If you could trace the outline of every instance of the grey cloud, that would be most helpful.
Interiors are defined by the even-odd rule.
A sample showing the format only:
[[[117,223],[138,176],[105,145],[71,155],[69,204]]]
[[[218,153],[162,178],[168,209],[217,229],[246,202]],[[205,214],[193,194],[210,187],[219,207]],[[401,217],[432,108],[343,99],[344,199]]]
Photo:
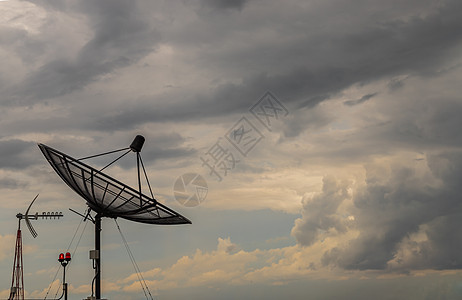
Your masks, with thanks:
[[[460,250],[462,248],[460,228],[462,215],[458,210],[456,213],[438,217],[426,224],[422,230],[425,234],[428,240],[420,241],[407,240],[399,247],[412,254],[400,257],[398,253],[397,263],[392,267],[398,271],[405,272],[412,269],[435,269],[439,270],[456,269],[462,268],[462,260],[460,257]]]
[[[393,91],[393,90],[397,90],[403,87],[405,79],[393,78],[392,78],[389,83],[388,86],[389,89]]]
[[[314,108],[310,109],[306,108],[302,108],[290,112],[289,118],[284,119],[282,126],[282,130],[283,134],[280,139],[281,142],[285,140],[285,138],[295,138],[301,133],[307,130],[316,131],[328,124],[333,120],[332,116],[321,110]]]
[[[212,118],[235,113],[245,113],[251,105],[258,100],[262,93],[262,89],[253,87],[252,85],[240,88],[233,84],[226,84],[218,88],[214,93],[210,94],[204,93],[199,95],[195,94],[165,94],[159,97],[153,98],[144,98],[132,101],[128,101],[124,102],[115,108],[116,114],[112,110],[106,113],[101,114],[99,118],[93,123],[87,124],[93,128],[122,129],[132,128],[138,125],[149,122],[169,122],[173,121],[180,122],[196,121],[206,118]],[[176,100],[181,98],[181,102]]]
[[[346,229],[342,219],[336,214],[338,207],[348,196],[347,190],[348,186],[346,182],[341,183],[332,178],[324,178],[323,183],[323,188],[322,193],[316,196],[312,199],[304,198],[302,202],[303,206],[302,213],[302,218],[296,220],[292,233],[300,244],[304,246],[308,246],[314,243],[318,238],[321,232],[325,232],[334,228],[338,232],[344,232]]]
[[[462,213],[459,212],[455,214],[450,214],[436,219],[430,224],[426,233],[428,237],[428,241],[420,243],[420,253],[415,256],[420,259],[411,266],[415,268],[421,267],[420,268],[436,267],[438,269],[458,269],[462,268],[462,259],[460,256],[460,251],[462,248],[462,235],[460,231]]]
[[[108,130],[131,129],[144,123],[172,121],[185,122],[216,118],[237,113],[243,113],[268,89],[272,90],[283,102],[296,108],[306,107],[311,108],[353,84],[365,83],[385,77],[403,74],[428,74],[452,57],[452,52],[461,42],[462,22],[458,15],[462,5],[457,1],[447,1],[442,7],[424,16],[412,16],[405,20],[398,20],[400,15],[396,10],[372,23],[369,15],[348,25],[340,19],[329,26],[313,27],[312,21],[304,21],[294,28],[292,22],[281,23],[280,33],[297,34],[301,37],[280,43],[278,34],[274,36],[274,41],[262,43],[250,39],[265,26],[270,26],[264,14],[255,19],[232,19],[238,17],[228,16],[221,19],[206,19],[205,25],[180,27],[177,32],[164,28],[159,28],[166,42],[191,53],[191,63],[198,67],[237,75],[241,82],[232,83],[226,77],[224,83],[208,90],[190,92],[188,88],[167,92],[159,96],[134,96],[126,101],[106,106],[102,105],[92,111],[84,110],[79,111],[87,129]],[[95,35],[79,52],[74,60],[59,59],[48,62],[17,86],[13,96],[20,102],[57,97],[81,89],[101,76],[133,63],[151,51],[159,41],[159,34],[154,30],[146,13],[132,3],[105,1],[86,1],[77,8],[71,7],[87,16]],[[245,44],[253,47],[228,51],[219,46],[229,38],[229,43]],[[236,37],[235,32],[249,32],[244,40]],[[273,20],[285,21],[285,15],[276,15]],[[346,15],[356,13],[351,9],[346,9]],[[318,33],[311,28],[322,28]],[[309,11],[317,21],[315,12]],[[202,36],[209,37],[203,41]]]
[[[363,164],[370,158],[376,155],[387,155],[401,151],[411,151],[415,153],[438,151],[445,149],[462,146],[462,133],[459,129],[462,125],[462,104],[455,98],[458,94],[451,92],[449,96],[443,91],[439,97],[439,92],[430,96],[426,95],[428,88],[420,92],[405,93],[399,96],[398,101],[391,100],[390,104],[384,100],[377,106],[381,114],[387,118],[383,121],[375,119],[377,115],[371,114],[363,118],[369,120],[362,126],[346,131],[345,134],[325,135],[314,134],[310,136],[315,147],[304,155],[304,159],[312,159],[330,164],[334,162],[338,164],[357,162],[355,163]],[[285,134],[289,136],[294,134],[286,127],[293,122],[297,125],[297,121],[303,124],[304,118],[297,118],[284,125]],[[385,99],[393,99],[396,95],[393,91],[382,97]],[[308,132],[317,132],[307,124]],[[328,117],[325,121],[332,122]],[[317,112],[311,108],[310,112]],[[305,130],[302,125],[301,131]]]
[[[152,149],[146,152],[144,157],[146,157],[148,162],[149,161],[153,162],[162,159],[169,159],[174,158],[176,159],[190,157],[197,153],[198,152],[194,149],[185,147],[176,147],[178,148],[156,149]]]
[[[32,154],[35,146],[35,144],[31,142],[25,142],[21,140],[14,139],[8,140],[0,141],[0,168],[11,169],[21,169],[26,168],[36,163]]]
[[[20,56],[23,61],[27,63],[30,63],[42,54],[46,46],[45,43],[30,35],[25,29],[19,28],[0,28],[0,45],[3,49],[7,49],[15,54]]]
[[[165,133],[145,133],[141,132],[140,134],[144,136],[146,140],[141,153],[142,158],[145,165],[153,164],[159,161],[163,161],[171,159],[184,159],[195,155],[197,150],[186,145],[186,138],[175,132]],[[115,136],[93,136],[89,142],[81,143],[77,140],[72,140],[62,139],[58,137],[48,143],[48,145],[77,159],[128,147],[135,135],[131,133],[129,135],[125,132]],[[116,153],[101,156],[89,159],[84,161],[97,168],[106,166],[125,152],[121,151]],[[116,162],[117,165],[125,169],[136,168],[136,161],[131,153]],[[100,147],[104,144],[104,148]]]
[[[354,198],[354,209],[351,213],[355,216],[355,228],[360,231],[359,237],[353,240],[344,248],[334,248],[325,253],[322,262],[327,265],[332,264],[347,269],[357,269],[361,270],[372,269],[398,271],[414,269],[444,269],[461,268],[462,260],[457,255],[462,249],[462,243],[457,242],[461,235],[454,229],[461,226],[462,205],[459,200],[461,191],[459,182],[462,178],[462,153],[460,151],[428,156],[428,165],[432,172],[443,184],[435,186],[434,179],[420,175],[411,167],[393,166],[390,175],[368,174],[365,188],[357,192]],[[389,262],[396,258],[400,247],[412,247],[408,252],[412,253],[411,257],[401,259],[398,266],[390,267]],[[424,227],[428,240],[404,244],[403,243],[409,236],[418,232]],[[312,231],[304,229],[296,237],[300,244],[305,245],[304,236],[312,236]],[[313,220],[317,220],[313,216],[306,214],[303,223],[308,224]],[[333,203],[324,205],[338,205],[338,201],[326,200]],[[304,207],[305,214],[308,207]]]
[[[334,94],[330,91],[338,91],[342,88],[353,83],[352,81],[348,82],[347,76],[339,75],[345,73],[345,70],[328,70],[316,73],[306,70],[297,70],[287,75],[271,76],[264,74],[247,79],[241,85],[231,84],[223,84],[210,93],[185,95],[185,100],[180,103],[168,101],[169,97],[175,99],[174,95],[164,95],[163,98],[143,99],[136,101],[127,101],[116,108],[117,113],[109,112],[100,116],[96,124],[88,124],[94,128],[130,128],[148,122],[156,122],[177,121],[182,122],[193,121],[205,118],[216,118],[237,113],[245,113],[270,86],[284,103],[298,102],[297,107],[312,107]],[[337,82],[333,83],[329,81],[333,77],[340,77]]]
[[[25,188],[28,184],[25,182],[20,181],[13,178],[0,178],[0,188],[5,189],[21,189]]]
[[[365,141],[370,140],[370,147],[377,147],[387,148],[386,143],[395,147],[417,151],[421,151],[424,149],[440,149],[443,147],[458,147],[462,145],[462,133],[459,129],[462,124],[462,119],[459,117],[462,112],[462,104],[455,98],[443,96],[437,99],[433,98],[427,99],[423,94],[421,99],[406,99],[407,104],[403,104],[401,110],[396,108],[392,109],[384,108],[387,114],[393,114],[390,121],[374,128],[365,128],[360,132],[358,136],[348,138]],[[436,100],[439,105],[434,105]]]
[[[145,150],[141,153],[144,162],[152,164],[156,162],[161,161],[172,159],[178,160],[194,156],[196,154],[197,150],[190,147],[184,145],[186,139],[177,133],[162,133],[149,136],[150,135],[144,136],[147,138]],[[134,164],[122,164],[123,167],[127,168],[134,167]]]
[[[234,9],[241,10],[245,4],[245,3],[249,1],[250,0],[202,0],[202,4],[205,6],[210,7],[217,9]]]
[[[349,100],[344,102],[344,105],[349,106],[353,106],[364,103],[365,102],[376,96],[379,93],[371,93],[373,94],[369,94],[365,95],[359,99],[355,100]]]
[[[354,84],[363,84],[389,76],[397,76],[402,74],[427,75],[454,56],[450,52],[462,43],[462,22],[458,15],[462,5],[457,1],[447,1],[445,6],[425,17],[415,16],[405,20],[385,20],[364,26],[366,24],[357,24],[358,28],[347,27],[347,31],[335,27],[319,36],[309,36],[286,44],[278,42],[276,35],[273,49],[271,45],[254,43],[251,51],[237,53],[215,50],[225,37],[231,38],[229,31],[234,29],[222,29],[217,33],[210,19],[210,34],[217,38],[200,42],[206,44],[197,52],[194,39],[185,44],[166,36],[167,40],[177,46],[189,49],[195,54],[195,64],[199,67],[216,69],[239,68],[240,83],[224,83],[208,92],[188,94],[184,92],[181,103],[168,99],[175,99],[176,93],[167,93],[160,97],[147,97],[122,104],[117,107],[118,113],[102,117],[99,126],[133,126],[152,121],[187,121],[220,116],[245,111],[251,102],[268,89],[272,90],[286,103],[293,103],[294,107],[312,107]],[[255,21],[247,31],[251,32],[260,30]],[[244,75],[246,67],[252,63],[252,72]],[[235,31],[244,30],[239,27],[245,25],[236,25]],[[200,33],[188,32],[193,36]]]
[[[102,75],[107,74],[118,68],[129,65],[137,61],[142,57],[151,52],[160,39],[159,33],[151,27],[148,17],[137,7],[136,2],[114,1],[82,1],[80,11],[87,16],[94,31],[94,37],[82,47],[74,59],[56,59],[44,64],[36,71],[31,73],[21,84],[9,91],[10,99],[14,99],[16,103],[33,103],[39,100],[52,98],[68,94],[80,89],[98,79]]]

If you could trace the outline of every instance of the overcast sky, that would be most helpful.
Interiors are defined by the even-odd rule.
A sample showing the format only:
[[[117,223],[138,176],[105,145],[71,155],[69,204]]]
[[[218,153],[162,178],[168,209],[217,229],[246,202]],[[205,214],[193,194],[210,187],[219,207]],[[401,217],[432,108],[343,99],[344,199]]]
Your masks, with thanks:
[[[87,252],[93,248],[93,225],[67,209],[85,212],[85,202],[58,178],[36,145],[41,142],[77,158],[129,146],[138,133],[147,138],[141,155],[156,199],[192,220],[192,225],[157,226],[118,221],[153,296],[159,299],[268,299],[380,299],[460,299],[462,295],[462,110],[461,90],[462,74],[462,2],[457,0],[342,0],[231,0],[151,1],[98,0],[0,1],[0,247],[0,299],[9,296],[18,213],[25,210],[36,194],[41,194],[30,211],[63,211],[63,219],[32,221],[39,235],[35,240],[23,225],[25,296],[53,298],[60,286],[57,259],[59,252],[76,251],[67,274],[72,299],[83,299],[91,294],[92,267]],[[144,295],[113,219],[103,220],[103,296],[112,299],[144,299]],[[185,207],[174,197],[174,184],[178,177],[189,173],[202,175],[209,189],[205,200],[195,207]],[[136,160],[132,154],[107,169],[107,174],[136,187]],[[97,159],[88,163],[103,166],[106,161]],[[219,153],[222,160],[212,165]]]

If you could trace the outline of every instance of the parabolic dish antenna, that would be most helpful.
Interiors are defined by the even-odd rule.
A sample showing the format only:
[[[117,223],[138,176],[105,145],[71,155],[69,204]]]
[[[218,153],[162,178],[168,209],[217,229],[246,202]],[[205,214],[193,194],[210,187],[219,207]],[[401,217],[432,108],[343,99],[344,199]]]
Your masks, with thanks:
[[[94,258],[96,263],[95,274],[96,281],[95,288],[96,299],[100,299],[100,277],[101,273],[100,260],[100,241],[101,221],[102,217],[116,218],[120,217],[128,220],[143,223],[163,225],[191,224],[191,221],[156,200],[152,195],[151,189],[140,153],[145,139],[138,134],[130,146],[131,147],[91,156],[80,159],[76,159],[64,153],[43,144],[37,144],[50,164],[65,183],[85,200],[89,208],[96,213],[93,221],[95,225],[95,244],[96,254]],[[130,152],[135,152],[137,156],[138,186],[137,190],[103,173],[102,170]],[[82,162],[82,160],[113,153],[126,150],[126,152],[100,170],[94,168]],[[140,164],[151,193],[151,197],[144,195],[141,189]]]
[[[83,198],[87,201],[87,205],[94,211],[104,217],[109,217],[114,218],[118,217],[137,222],[153,224],[190,224],[191,221],[153,199],[109,176],[64,153],[42,144],[38,144],[41,150],[53,168],[67,185]]]

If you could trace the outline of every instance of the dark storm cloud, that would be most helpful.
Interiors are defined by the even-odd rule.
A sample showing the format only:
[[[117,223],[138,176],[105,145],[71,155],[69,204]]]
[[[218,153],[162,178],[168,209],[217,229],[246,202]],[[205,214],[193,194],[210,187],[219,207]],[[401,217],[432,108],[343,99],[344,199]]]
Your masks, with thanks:
[[[126,101],[115,108],[116,114],[112,111],[101,114],[99,118],[94,123],[87,124],[93,128],[119,129],[126,128],[132,128],[140,124],[148,122],[181,122],[196,121],[205,118],[219,117],[225,114],[241,113],[245,113],[250,106],[262,96],[262,86],[257,84],[258,88],[256,88],[252,85],[240,88],[233,84],[227,84],[219,87],[214,93],[204,93],[201,95],[167,94],[154,98],[146,98],[130,101]]]
[[[8,140],[0,141],[0,168],[11,169],[21,169],[26,168],[31,165],[36,163],[36,162],[33,156],[33,152],[36,146],[33,142],[26,142],[19,140],[14,139],[12,140]]]
[[[235,38],[231,33],[246,30],[238,24],[230,28],[222,26],[217,18],[205,19],[209,26],[196,29],[186,29],[185,34],[191,34],[186,43],[167,37],[173,44],[191,50],[199,67],[226,68],[239,68],[241,83],[224,83],[210,91],[187,94],[186,90],[179,101],[168,101],[179,97],[173,92],[151,98],[133,99],[117,107],[118,113],[102,116],[99,126],[133,126],[152,121],[188,121],[243,112],[265,91],[270,89],[286,103],[293,103],[293,107],[312,107],[354,84],[364,84],[387,77],[405,74],[426,76],[432,74],[452,58],[454,49],[462,43],[462,20],[459,16],[462,10],[461,1],[446,1],[445,5],[426,16],[412,16],[405,20],[391,18],[373,22],[367,20],[340,28],[343,24],[334,23],[318,35],[312,33],[311,23],[302,23],[301,28],[281,28],[289,33],[311,32],[311,35],[286,43],[280,43],[276,34],[274,44],[263,44],[255,43],[248,52],[242,51],[236,53],[227,51],[218,51],[219,45]],[[249,21],[248,32],[259,31],[264,24]],[[214,38],[202,39],[203,34],[193,30],[207,30]],[[198,35],[198,41],[202,46],[199,52],[194,45],[194,34]],[[251,73],[244,71],[250,66]],[[244,39],[235,42],[246,43]],[[348,10],[347,15],[354,13]],[[329,22],[327,18],[321,22]]]
[[[145,165],[152,164],[159,161],[165,162],[170,159],[178,160],[187,158],[196,155],[195,149],[185,145],[186,139],[175,131],[170,133],[159,133],[149,134],[151,133],[142,134],[146,139],[141,153],[142,159]],[[49,143],[54,148],[64,151],[72,151],[71,156],[78,158],[95,155],[117,149],[123,149],[129,146],[132,140],[127,140],[127,133],[120,137],[94,137],[91,142],[80,144],[75,141],[63,140],[55,139]],[[113,154],[105,155],[90,159],[86,161],[93,166],[100,167],[106,166],[125,152],[125,150]],[[133,153],[130,153],[116,162],[116,165],[126,169],[136,168],[136,163]],[[104,144],[104,148],[100,147]]]
[[[462,152],[456,151],[427,156],[428,167],[436,180],[418,173],[416,168],[396,165],[391,166],[391,173],[385,176],[380,172],[368,172],[365,188],[356,192],[354,196],[354,208],[350,213],[355,216],[354,227],[360,231],[358,238],[352,240],[343,248],[335,248],[325,252],[322,262],[326,265],[332,264],[343,268],[364,270],[371,269],[401,271],[416,269],[450,269],[462,267],[462,259],[459,254],[462,250],[461,233],[457,230],[462,224],[462,201],[460,201],[462,173]],[[301,245],[309,245],[318,239],[317,232],[321,229],[338,228],[335,223],[324,221],[336,217],[336,212],[340,199],[326,192],[326,181],[324,191],[318,198],[323,200],[322,206],[332,208],[329,212],[323,211],[316,217],[311,210],[316,211],[317,200],[308,205],[304,203],[303,218],[296,221],[293,233]],[[406,241],[411,235],[419,232],[422,229],[428,238],[423,241]],[[404,248],[410,255],[402,258],[398,256],[399,250]],[[389,262],[398,257],[398,264],[390,267]]]
[[[347,269],[386,269],[387,264],[394,256],[398,248],[399,243],[409,234],[417,232],[419,225],[425,223],[438,216],[448,213],[438,198],[437,192],[425,187],[425,183],[416,182],[412,169],[398,169],[392,173],[387,182],[376,181],[372,178],[367,178],[367,188],[354,198],[354,202],[357,212],[355,216],[358,227],[361,231],[360,236],[351,243],[350,247],[340,252],[337,257],[339,265]]]
[[[412,159],[421,159],[425,153],[462,146],[462,117],[462,103],[457,98],[458,91],[456,85],[448,90],[441,86],[442,91],[434,90],[432,81],[422,80],[421,84],[427,83],[429,87],[423,89],[419,84],[414,87],[418,92],[404,92],[400,95],[395,93],[383,94],[383,98],[378,107],[379,115],[366,110],[357,119],[367,120],[364,124],[357,127],[353,127],[343,124],[348,129],[332,134],[319,134],[319,130],[325,130],[325,123],[333,124],[335,117],[329,116],[323,117],[319,109],[310,109],[307,113],[303,112],[304,118],[299,117],[285,121],[283,129],[285,137],[290,137],[304,131],[309,133],[311,142],[315,147],[303,155],[303,159],[330,164],[334,163],[338,165],[354,163],[364,164],[368,159],[374,156],[387,156],[398,151],[409,151],[416,154]],[[458,78],[458,72],[447,76]],[[298,111],[291,113],[291,115],[297,115]]]
[[[6,88],[5,99],[16,99],[21,103],[28,103],[64,95],[78,90],[119,68],[132,64],[153,50],[159,39],[160,31],[168,44],[190,53],[190,63],[198,68],[204,68],[237,75],[239,80],[229,80],[225,77],[222,84],[208,90],[190,92],[188,87],[153,97],[136,95],[129,99],[106,106],[102,105],[92,110],[76,110],[82,115],[80,120],[85,120],[84,128],[102,130],[130,129],[146,122],[188,122],[245,112],[265,91],[271,90],[284,102],[294,108],[312,107],[354,84],[363,84],[389,76],[397,76],[402,74],[427,75],[432,74],[451,58],[454,50],[462,42],[462,20],[459,16],[462,8],[460,1],[447,1],[439,8],[425,16],[413,15],[402,17],[398,8],[377,15],[377,20],[366,14],[357,18],[357,11],[349,6],[342,7],[345,11],[341,13],[320,10],[306,11],[307,19],[299,19],[296,27],[293,22],[302,17],[302,12],[297,12],[296,19],[287,19],[286,14],[275,13],[270,19],[265,14],[245,16],[248,3],[238,2],[234,7],[245,5],[240,14],[230,14],[221,18],[202,17],[197,26],[177,27],[177,32],[165,27],[155,30],[148,14],[138,2],[110,1],[86,1],[76,4],[69,4],[55,8],[87,17],[89,27],[95,34],[78,52],[74,58],[51,60],[32,73],[12,91]],[[254,38],[265,28],[271,28],[275,24],[279,24],[272,41],[261,42]],[[228,49],[222,45],[250,45]],[[325,6],[334,11],[339,10],[329,2]],[[279,41],[287,35],[299,38]],[[328,14],[322,18],[317,15],[321,12]],[[349,23],[349,15],[356,18]],[[111,100],[101,98],[100,103]]]
[[[436,218],[428,224],[428,228],[424,231],[429,240],[422,242],[415,242],[408,247],[413,250],[414,256],[402,263],[402,268],[425,269],[431,268],[440,270],[447,269],[462,269],[462,259],[459,254],[462,248],[462,234],[460,230],[462,214],[458,208],[456,213],[443,216]]]
[[[401,148],[416,151],[439,149],[446,147],[458,147],[462,146],[462,133],[459,129],[462,125],[462,119],[459,117],[462,112],[462,103],[456,98],[457,94],[453,97],[439,96],[438,94],[434,97],[428,98],[424,95],[420,96],[412,96],[406,99],[406,104],[397,103],[393,108],[386,109],[386,114],[390,116],[388,121],[373,127],[368,127],[361,130],[357,136],[349,136],[353,143],[356,142],[361,143],[360,140],[365,143],[362,147],[369,147],[373,150],[388,149],[391,144],[396,148]]]
[[[340,223],[360,232],[359,237],[349,242],[346,247],[338,247],[327,251],[322,259],[323,265],[334,265],[347,269],[373,269],[405,272],[416,269],[456,269],[462,267],[462,260],[458,254],[462,250],[461,235],[455,228],[462,225],[462,201],[460,201],[462,173],[462,153],[459,149],[462,145],[461,120],[462,107],[457,96],[457,87],[449,85],[450,89],[440,86],[441,92],[430,87],[422,89],[418,94],[405,94],[394,100],[381,106],[380,111],[387,117],[387,121],[363,128],[341,140],[341,143],[331,144],[328,139],[318,151],[320,159],[345,161],[350,162],[355,159],[366,166],[367,174],[364,187],[355,191],[353,195],[354,208],[347,212],[354,216],[355,220],[352,224]],[[301,245],[309,245],[319,240],[320,220],[327,218],[338,218],[339,211],[322,212],[322,216],[313,216],[310,211],[311,207],[304,202],[302,218],[297,221],[292,233]],[[389,163],[367,163],[368,157],[372,155],[386,156],[401,150],[419,153],[421,158],[395,161],[391,159]],[[338,199],[323,192],[318,198],[322,198],[326,207],[339,207]],[[414,240],[412,236],[418,233],[427,238]],[[389,95],[396,98],[396,91],[391,91]],[[446,76],[447,79],[459,73],[455,72]],[[336,225],[330,225],[330,229],[336,229]],[[421,83],[430,82],[423,79]]]
[[[153,163],[159,161],[164,161],[170,159],[174,159],[178,160],[194,156],[198,152],[194,149],[184,145],[186,139],[177,133],[170,133],[166,134],[157,134],[150,136],[145,136],[148,140],[145,143],[145,149],[142,153],[143,160],[147,163]],[[125,164],[125,167],[133,167],[133,165],[129,166]]]
[[[204,6],[211,7],[217,9],[234,9],[241,10],[245,4],[249,0],[203,0],[201,1]]]
[[[4,28],[0,27],[0,47],[4,49],[8,49],[8,52],[11,52],[21,57],[22,60],[26,63],[31,63],[39,57],[44,51],[46,44],[38,39],[30,35],[25,29],[19,28]],[[13,70],[7,70],[11,72]]]
[[[393,90],[397,90],[403,87],[405,79],[392,78],[388,84],[388,88],[393,91]]]
[[[369,94],[365,95],[359,99],[355,100],[349,100],[344,102],[344,105],[349,106],[353,106],[364,103],[365,102],[369,100],[377,95],[377,93],[371,93],[373,94]]]
[[[79,8],[70,5],[67,9],[75,9],[88,18],[90,28],[93,30],[93,36],[78,52],[75,58],[51,60],[32,73],[20,84],[14,89],[9,91],[10,97],[23,104],[29,104],[40,100],[52,98],[68,94],[80,89],[93,82],[101,76],[109,73],[118,68],[130,65],[152,51],[155,45],[160,39],[159,33],[151,27],[148,15],[144,14],[137,6],[135,1],[128,2],[124,1],[83,1],[78,4]]]

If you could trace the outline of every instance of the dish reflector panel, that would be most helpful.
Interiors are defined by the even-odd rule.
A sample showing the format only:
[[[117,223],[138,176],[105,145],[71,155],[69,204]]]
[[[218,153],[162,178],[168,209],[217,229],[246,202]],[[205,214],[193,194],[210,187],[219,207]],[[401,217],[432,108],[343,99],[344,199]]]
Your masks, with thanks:
[[[153,199],[101,172],[70,156],[43,144],[38,144],[39,147],[46,158],[53,168],[67,185],[86,200],[88,206],[97,213],[105,217],[115,218],[120,217],[132,221],[143,223],[164,225],[183,224],[191,224],[191,221]]]

